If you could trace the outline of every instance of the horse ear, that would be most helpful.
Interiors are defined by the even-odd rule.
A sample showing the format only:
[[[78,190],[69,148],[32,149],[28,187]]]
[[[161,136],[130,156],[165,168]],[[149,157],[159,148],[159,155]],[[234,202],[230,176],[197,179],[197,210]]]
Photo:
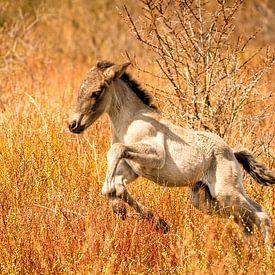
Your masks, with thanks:
[[[109,68],[105,70],[104,74],[107,79],[108,82],[110,82],[116,78],[120,78],[125,72],[128,67],[131,63],[129,62],[121,64],[118,65],[114,65]]]
[[[124,63],[116,66],[118,66],[116,69],[116,75],[114,75],[118,78],[120,78],[125,72],[128,67],[131,63],[129,62],[125,62],[127,63]]]
[[[114,63],[110,61],[106,60],[98,60],[96,63],[95,67],[103,70],[110,67],[114,65]]]

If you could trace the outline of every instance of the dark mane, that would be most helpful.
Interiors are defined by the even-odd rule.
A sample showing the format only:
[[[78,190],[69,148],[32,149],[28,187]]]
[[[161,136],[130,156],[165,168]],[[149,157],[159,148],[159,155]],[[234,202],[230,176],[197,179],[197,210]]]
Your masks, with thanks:
[[[130,76],[130,74],[126,73],[124,73],[121,77],[120,79],[127,83],[127,84],[140,100],[146,105],[153,109],[157,110],[157,107],[153,104],[152,103],[152,98],[145,89],[142,88],[139,83]]]
[[[130,74],[126,73],[125,73],[119,78],[125,82],[142,102],[146,105],[153,109],[157,110],[157,108],[156,106],[152,104],[152,98],[145,89],[142,88],[139,83],[130,76]],[[96,67],[100,69],[105,69],[115,65],[113,62],[105,60],[101,60],[103,61],[97,61],[96,63]]]

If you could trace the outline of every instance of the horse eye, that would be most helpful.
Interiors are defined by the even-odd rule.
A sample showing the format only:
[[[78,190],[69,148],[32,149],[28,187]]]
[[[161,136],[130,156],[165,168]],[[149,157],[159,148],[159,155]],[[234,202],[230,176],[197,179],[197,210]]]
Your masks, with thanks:
[[[101,92],[100,90],[93,92],[91,96],[91,98],[95,98],[99,97],[99,96]]]

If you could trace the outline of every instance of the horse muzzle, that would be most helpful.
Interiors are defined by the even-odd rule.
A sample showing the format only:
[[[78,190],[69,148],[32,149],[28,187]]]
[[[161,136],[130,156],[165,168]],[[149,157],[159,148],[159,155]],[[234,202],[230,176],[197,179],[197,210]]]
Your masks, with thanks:
[[[73,133],[79,134],[83,132],[85,130],[86,126],[86,124],[82,125],[81,125],[75,120],[73,120],[68,126],[70,131]]]

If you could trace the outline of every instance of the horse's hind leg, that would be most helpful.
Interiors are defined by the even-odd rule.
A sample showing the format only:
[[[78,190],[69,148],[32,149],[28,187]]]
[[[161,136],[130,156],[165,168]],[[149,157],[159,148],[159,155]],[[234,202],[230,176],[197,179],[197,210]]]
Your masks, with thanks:
[[[212,196],[209,189],[207,185],[201,181],[200,181],[191,186],[190,191],[190,198],[192,205],[201,211],[206,214],[212,215],[213,214],[218,213],[220,206],[217,200],[213,197]]]
[[[271,227],[271,220],[266,210],[260,205],[254,201],[246,195],[246,198],[247,200],[253,207],[256,211],[256,214],[260,222],[260,224],[258,225],[256,224],[261,231],[262,234],[265,241],[266,242],[270,241],[269,240]]]
[[[190,191],[190,196],[191,202],[195,207],[201,211],[206,214],[212,215],[216,215],[224,218],[229,217],[233,214],[234,214],[234,211],[230,210],[233,206],[225,206],[224,200],[215,198],[211,195],[210,191],[208,186],[202,182],[197,182],[197,183],[193,185]],[[243,217],[245,220],[245,224],[243,220],[242,223],[243,227],[244,225],[244,230],[246,234],[251,234],[253,231],[253,225],[255,224],[250,222],[250,219],[246,219]],[[234,218],[235,222],[239,223],[239,225],[241,221],[239,218],[239,214],[235,213]],[[229,199],[230,200],[232,201],[228,195],[227,199],[227,203]],[[236,208],[235,211],[236,213]]]
[[[209,188],[212,196],[219,202],[221,214],[223,213],[228,214],[233,214],[235,222],[243,226],[244,232],[247,234],[252,234],[254,225],[256,225],[262,234],[263,239],[267,242],[269,237],[270,227],[271,223],[268,215],[262,207],[247,196],[244,189],[243,189],[240,169],[235,157],[230,155],[228,151],[226,156],[216,156],[215,170],[214,175],[210,179]]]
[[[242,227],[245,234],[250,235],[254,232],[254,224],[259,228],[262,234],[265,241],[268,241],[268,239],[270,228],[270,219],[268,215],[262,207],[258,204],[243,194],[239,194],[234,196],[229,194],[225,195],[219,196],[215,198],[211,195],[210,191],[207,185],[201,182],[197,182],[192,188],[190,194],[191,203],[199,210],[206,214],[219,216],[223,218],[230,217],[232,214],[234,217],[234,221]]]
[[[254,225],[256,225],[260,231],[265,242],[268,242],[269,238],[271,222],[269,217],[267,213],[262,209],[262,207],[255,202],[248,198],[246,194],[238,193],[240,194],[228,195],[221,195],[216,198],[223,207],[222,211],[230,211],[234,216],[235,222],[242,226],[244,231],[246,235],[250,235],[253,233]]]
[[[197,183],[193,185],[190,191],[190,196],[191,202],[194,206],[205,214],[214,215],[224,218],[230,217],[232,214],[234,217],[234,221],[243,227],[243,229],[246,235],[251,235],[253,231],[254,222],[252,222],[250,218],[247,218],[247,213],[243,213],[246,214],[242,216],[241,220],[239,210],[237,212],[237,206],[233,207],[229,202],[230,200],[232,204],[234,204],[232,199],[228,195],[226,200],[219,198],[218,199],[213,197],[210,192],[209,187],[205,184],[201,182],[197,182]],[[228,203],[224,203],[225,200]]]

